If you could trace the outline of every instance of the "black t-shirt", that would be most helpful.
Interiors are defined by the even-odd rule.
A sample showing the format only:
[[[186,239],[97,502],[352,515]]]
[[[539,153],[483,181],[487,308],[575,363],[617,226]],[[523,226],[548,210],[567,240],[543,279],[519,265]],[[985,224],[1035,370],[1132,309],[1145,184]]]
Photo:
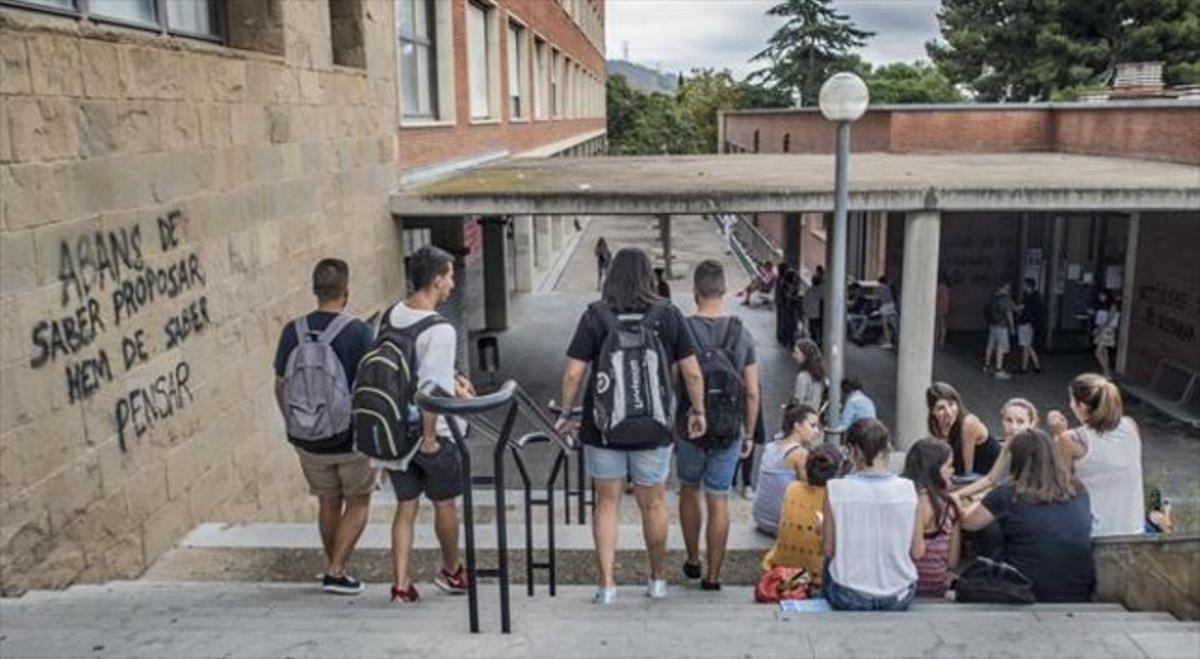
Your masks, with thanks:
[[[332,346],[345,372],[347,383],[352,387],[359,363],[364,354],[370,349],[374,339],[374,333],[370,325],[356,318],[348,324],[332,342]],[[286,372],[288,357],[299,344],[294,322],[290,322],[284,326],[279,339],[274,361],[274,369],[277,377],[283,377]],[[322,454],[345,453],[353,450],[353,437],[349,430],[328,439],[314,442],[304,442],[304,449],[309,452]],[[324,330],[337,315],[333,312],[313,311],[306,316],[308,327],[311,333],[318,333]]]
[[[660,303],[654,321],[655,331],[662,343],[669,359],[673,363],[696,354],[695,346],[685,327],[685,318],[675,306],[668,303]],[[598,359],[608,331],[604,320],[589,306],[580,319],[567,351],[567,357],[592,364]],[[587,444],[602,445],[600,433],[594,422],[593,413],[594,394],[592,390],[592,383],[589,377],[584,396],[582,421],[580,427],[580,440]],[[677,391],[676,396],[686,396],[686,391]],[[661,445],[669,445],[669,441]]]
[[[995,518],[1003,537],[999,558],[1019,569],[1033,581],[1036,600],[1045,602],[1090,601],[1094,589],[1095,575],[1091,536],[1092,521],[1088,494],[1083,489],[1073,498],[1065,502],[1030,504],[1018,499],[1011,483],[994,488],[981,503]]]
[[[1040,325],[1043,312],[1041,298],[1037,292],[1026,291],[1022,297],[1021,304],[1022,308],[1019,314],[1016,322],[1021,325],[1030,324],[1036,326]]]

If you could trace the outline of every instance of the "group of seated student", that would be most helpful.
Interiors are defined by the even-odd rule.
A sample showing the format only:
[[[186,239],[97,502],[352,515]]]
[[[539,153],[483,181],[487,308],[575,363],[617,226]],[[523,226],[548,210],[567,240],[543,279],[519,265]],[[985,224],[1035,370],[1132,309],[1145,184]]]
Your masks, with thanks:
[[[1052,410],[1043,431],[1036,406],[1022,398],[1010,399],[999,410],[1004,437],[994,437],[980,418],[969,412],[960,394],[947,383],[936,383],[927,390],[930,435],[909,447],[900,476],[887,470],[891,441],[887,427],[874,418],[860,418],[847,427],[840,450],[825,443],[817,409],[795,400],[785,407],[782,433],[764,450],[760,484],[752,515],[758,530],[777,538],[762,562],[763,571],[782,566],[805,569],[833,609],[902,610],[916,597],[945,597],[954,587],[957,569],[976,556],[1012,565],[1030,580],[1038,602],[1090,601],[1096,584],[1092,539],[1148,531],[1142,490],[1141,441],[1136,422],[1124,415],[1120,389],[1101,374],[1081,374],[1070,383],[1067,404],[1079,424],[1072,429],[1063,414]]]

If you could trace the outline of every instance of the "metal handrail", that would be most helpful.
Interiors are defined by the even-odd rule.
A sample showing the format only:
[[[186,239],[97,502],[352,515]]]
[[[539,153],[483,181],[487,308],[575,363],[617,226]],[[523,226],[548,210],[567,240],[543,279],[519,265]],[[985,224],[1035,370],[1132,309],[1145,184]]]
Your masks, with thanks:
[[[555,485],[560,473],[564,474],[564,502],[569,488],[566,465],[569,460],[571,443],[557,435],[548,417],[515,381],[509,380],[494,392],[468,399],[456,399],[431,382],[418,390],[415,401],[421,410],[436,414],[474,418],[472,422],[496,442],[493,451],[493,473],[489,476],[472,475],[470,454],[461,425],[452,421],[448,424],[463,463],[464,529],[468,585],[469,624],[472,633],[479,633],[478,604],[478,581],[479,576],[499,578],[501,631],[511,633],[511,618],[509,600],[505,451],[511,453],[523,485],[525,519],[527,595],[534,596],[534,569],[548,570],[550,596],[556,596],[556,567],[553,502]],[[476,569],[473,488],[475,484],[494,486],[497,531],[497,564],[496,568]],[[528,445],[548,442],[557,449],[552,468],[545,484],[545,498],[533,498],[531,482],[522,453]],[[532,507],[536,505],[546,506],[548,561],[539,563],[533,559]],[[518,415],[522,413],[535,425],[536,430],[514,437],[513,428]],[[482,414],[506,408],[504,420],[499,429]]]

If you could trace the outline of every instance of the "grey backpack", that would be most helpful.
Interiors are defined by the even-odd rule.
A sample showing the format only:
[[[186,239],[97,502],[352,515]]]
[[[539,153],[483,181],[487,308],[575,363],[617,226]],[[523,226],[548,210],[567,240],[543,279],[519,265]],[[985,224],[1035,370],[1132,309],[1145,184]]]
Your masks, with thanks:
[[[299,344],[289,355],[284,376],[284,399],[286,406],[285,420],[289,439],[303,447],[304,443],[324,440],[349,430],[351,417],[351,392],[344,369],[332,345],[337,335],[351,323],[354,318],[345,314],[339,314],[316,336],[309,330],[306,315],[293,321]]]

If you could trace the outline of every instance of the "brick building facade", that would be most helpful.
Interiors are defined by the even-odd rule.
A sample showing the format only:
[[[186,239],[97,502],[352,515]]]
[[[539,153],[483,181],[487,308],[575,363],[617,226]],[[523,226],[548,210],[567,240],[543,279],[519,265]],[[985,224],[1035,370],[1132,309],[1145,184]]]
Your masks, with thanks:
[[[187,531],[202,521],[311,520],[314,510],[282,428],[272,391],[271,360],[282,323],[313,305],[308,275],[317,259],[336,255],[351,264],[351,311],[367,317],[404,293],[403,255],[413,238],[388,208],[389,193],[408,176],[426,176],[474,158],[512,156],[535,148],[594,152],[603,138],[603,53],[603,2],[526,0],[479,5],[463,0],[427,3],[447,13],[454,75],[440,81],[456,107],[419,127],[405,117],[403,13],[414,0],[128,1],[0,0],[0,403],[0,593],[139,575]],[[506,71],[508,25],[525,25],[529,53],[538,35],[559,54],[564,81],[559,118],[512,120]],[[468,6],[484,10],[489,100],[496,117],[470,119]],[[562,241],[562,221],[544,229]]]

